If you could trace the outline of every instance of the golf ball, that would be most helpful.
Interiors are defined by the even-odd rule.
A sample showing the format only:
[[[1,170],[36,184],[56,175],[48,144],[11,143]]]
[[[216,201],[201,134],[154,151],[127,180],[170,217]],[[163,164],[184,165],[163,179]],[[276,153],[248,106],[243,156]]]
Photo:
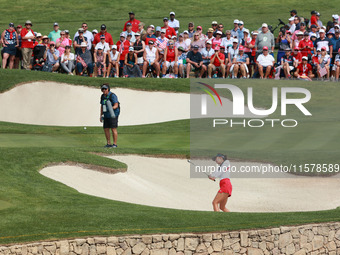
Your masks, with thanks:
[[[88,128],[84,127],[84,131],[85,130]]]

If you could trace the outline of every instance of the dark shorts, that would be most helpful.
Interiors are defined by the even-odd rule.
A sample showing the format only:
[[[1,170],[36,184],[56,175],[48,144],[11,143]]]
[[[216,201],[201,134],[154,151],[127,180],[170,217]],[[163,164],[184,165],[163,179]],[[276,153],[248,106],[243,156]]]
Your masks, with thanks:
[[[104,130],[106,128],[117,128],[118,126],[118,116],[115,118],[104,118],[103,122],[103,126]]]
[[[6,53],[10,55],[15,56],[17,51],[17,49],[14,44],[8,44],[7,47],[3,47],[3,53]]]

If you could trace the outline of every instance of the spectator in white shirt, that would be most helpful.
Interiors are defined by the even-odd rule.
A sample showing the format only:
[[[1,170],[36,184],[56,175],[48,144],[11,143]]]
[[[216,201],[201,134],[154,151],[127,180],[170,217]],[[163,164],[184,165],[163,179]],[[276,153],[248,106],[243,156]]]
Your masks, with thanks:
[[[87,49],[90,50],[91,50],[92,46],[92,41],[93,43],[94,38],[93,34],[89,31],[88,32],[88,27],[87,23],[83,23],[82,25],[83,31],[83,36],[87,38],[87,45],[88,45]],[[73,42],[78,35],[79,37],[79,32],[77,31],[73,39]]]
[[[175,12],[170,12],[170,19],[168,23],[168,27],[169,26],[175,29],[176,33],[177,35],[178,33],[178,31],[180,27],[180,24],[178,20],[176,19],[175,18]]]
[[[260,76],[261,79],[267,79],[271,71],[273,66],[274,66],[275,60],[273,56],[269,54],[267,45],[262,48],[263,53],[259,55],[256,61],[257,65],[258,65],[258,69]],[[265,75],[264,73],[265,71]]]

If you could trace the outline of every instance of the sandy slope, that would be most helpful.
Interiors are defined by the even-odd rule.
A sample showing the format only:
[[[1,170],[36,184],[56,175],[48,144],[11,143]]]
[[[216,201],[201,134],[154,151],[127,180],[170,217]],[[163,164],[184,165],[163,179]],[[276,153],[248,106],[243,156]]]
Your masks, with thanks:
[[[14,122],[28,124],[68,126],[99,126],[103,125],[99,121],[100,102],[101,89],[97,89],[83,86],[76,86],[53,82],[34,82],[18,86],[4,93],[0,94],[0,121]],[[134,125],[163,122],[167,121],[190,118],[190,95],[182,93],[150,92],[119,88],[111,90],[116,93],[121,103],[122,113],[119,120],[119,125]]]
[[[105,198],[133,203],[160,207],[195,210],[211,210],[211,202],[218,189],[218,182],[213,182],[205,178],[201,179],[189,179],[189,165],[185,159],[170,159],[123,155],[110,157],[128,164],[128,169],[127,173],[106,174],[73,166],[54,166],[43,169],[41,174],[74,188],[82,193]],[[340,198],[338,194],[340,187],[340,178],[308,178],[299,177],[295,178],[232,178],[233,193],[228,203],[228,208],[232,211],[249,212],[309,211],[331,209],[340,206]],[[238,163],[233,164],[239,166],[257,163]]]

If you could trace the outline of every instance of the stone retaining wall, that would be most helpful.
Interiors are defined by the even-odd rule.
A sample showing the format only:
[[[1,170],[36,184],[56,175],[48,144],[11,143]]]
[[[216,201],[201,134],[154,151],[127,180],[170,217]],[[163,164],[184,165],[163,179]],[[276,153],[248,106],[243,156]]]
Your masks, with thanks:
[[[180,234],[135,235],[131,236],[93,237],[80,239],[33,243],[23,245],[5,246],[0,246],[0,255],[28,255],[37,254],[48,255],[52,254],[63,255],[95,255],[99,254],[116,255],[130,255],[134,254],[149,255],[185,255],[202,254],[206,255],[210,254],[214,255],[221,254],[225,255],[238,254],[258,255],[263,254],[294,254],[298,255],[307,254],[315,255],[320,254],[326,254],[333,255],[340,254],[340,222],[332,223],[316,224],[255,230],[197,234],[192,233]]]

